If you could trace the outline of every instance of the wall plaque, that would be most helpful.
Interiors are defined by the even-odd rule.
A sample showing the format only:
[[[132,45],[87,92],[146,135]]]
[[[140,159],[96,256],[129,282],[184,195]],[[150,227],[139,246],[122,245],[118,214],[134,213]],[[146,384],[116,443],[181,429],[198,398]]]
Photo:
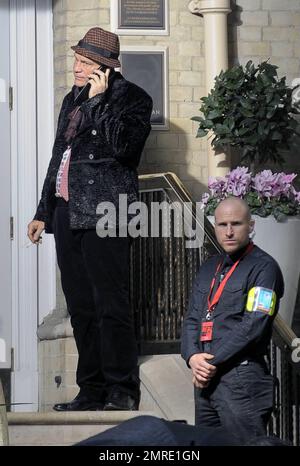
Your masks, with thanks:
[[[168,19],[168,0],[111,0],[111,16],[112,30],[121,35],[165,35],[169,34]]]
[[[120,56],[121,66],[121,72],[125,78],[143,88],[153,99],[153,109],[151,123],[153,129],[168,129],[168,97],[167,74],[167,49],[162,47],[158,49],[142,47],[127,46],[126,50],[122,48]]]

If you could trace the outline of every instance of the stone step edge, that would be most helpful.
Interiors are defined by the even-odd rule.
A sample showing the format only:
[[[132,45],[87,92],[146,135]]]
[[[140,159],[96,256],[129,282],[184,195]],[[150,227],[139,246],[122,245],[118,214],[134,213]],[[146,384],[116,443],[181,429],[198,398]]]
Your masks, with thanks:
[[[86,411],[82,412],[60,412],[54,413],[50,412],[44,413],[20,412],[7,412],[8,426],[17,425],[55,425],[78,424],[102,424],[113,425],[118,424],[126,420],[134,418],[143,415],[149,415],[158,417],[154,412],[138,411]]]

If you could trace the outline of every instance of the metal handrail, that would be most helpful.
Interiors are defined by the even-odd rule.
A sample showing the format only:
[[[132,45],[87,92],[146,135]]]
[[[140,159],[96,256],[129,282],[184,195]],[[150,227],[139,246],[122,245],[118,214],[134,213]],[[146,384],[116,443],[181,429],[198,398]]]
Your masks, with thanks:
[[[195,204],[195,202],[189,192],[178,177],[177,175],[171,172],[164,172],[162,173],[140,175],[139,178],[140,184],[144,182],[152,182],[156,189],[162,188],[162,184],[164,181],[175,194],[179,200],[183,202]],[[215,236],[213,227],[207,218],[205,216],[204,230],[206,235],[208,239],[215,248],[217,252],[222,252],[222,248],[217,242]],[[199,219],[194,219],[202,230],[203,229],[203,225],[196,221]]]
[[[275,389],[274,393],[275,407],[269,427],[269,432],[274,433],[284,440],[289,440],[295,445],[300,445],[299,399],[300,393],[300,363],[292,360],[292,352],[295,348],[293,344],[296,336],[292,330],[278,313],[274,321],[270,351],[270,364],[271,372],[275,380]],[[191,204],[193,219],[198,225],[204,235],[204,246],[199,251],[206,246],[209,253],[222,253],[223,249],[217,243],[213,227],[207,217],[203,217],[202,222],[194,216],[196,209],[196,204],[188,191],[176,175],[172,172],[139,175],[141,195],[162,190],[170,201],[176,200],[182,202]],[[152,325],[152,333],[154,333],[155,346],[158,342],[165,344],[168,350],[164,351],[160,345],[156,346],[158,352],[179,352],[179,347],[178,331],[172,341],[168,338],[160,340],[160,334],[162,326],[161,322],[157,322],[151,314],[151,307],[153,303],[153,295],[145,310],[148,320]],[[140,301],[134,306],[138,309],[145,297],[143,293],[143,284],[140,288]],[[195,267],[189,270],[189,278],[195,277]],[[182,321],[185,310],[181,309],[179,317]],[[168,243],[165,249],[169,250],[173,247]],[[143,257],[143,264],[147,263],[147,257]],[[159,331],[153,330],[153,328],[157,324]],[[159,314],[160,309],[156,308],[155,313]],[[169,268],[174,263],[174,259],[169,264]],[[141,319],[137,324],[140,330]],[[181,253],[180,245],[176,247]],[[186,291],[191,291],[190,285]],[[154,352],[153,345],[150,351]]]
[[[182,202],[187,202],[194,203],[191,195],[175,173],[169,172],[163,172],[161,173],[139,175],[140,184],[143,182],[155,181],[155,188],[162,188],[162,182],[166,182],[169,187],[173,190]],[[296,336],[292,330],[278,314],[275,318],[273,326],[283,346],[287,346],[292,350],[292,343]],[[206,235],[218,254],[223,252],[222,247],[217,243],[213,227],[208,219],[204,217],[205,222],[204,225],[204,230]],[[203,229],[203,224],[199,226]]]
[[[279,314],[275,317],[274,325],[274,329],[276,333],[276,337],[278,341],[278,345],[281,349],[293,351],[295,348],[293,345],[293,343],[297,337],[296,335]]]

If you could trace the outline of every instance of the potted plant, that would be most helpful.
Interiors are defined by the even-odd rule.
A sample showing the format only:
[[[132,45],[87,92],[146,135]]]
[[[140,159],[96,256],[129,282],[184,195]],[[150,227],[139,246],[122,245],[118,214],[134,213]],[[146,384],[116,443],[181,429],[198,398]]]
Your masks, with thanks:
[[[202,194],[202,208],[212,222],[215,209],[221,200],[229,196],[236,196],[246,200],[255,219],[255,243],[275,258],[281,267],[285,281],[285,293],[280,306],[280,314],[291,327],[297,294],[300,271],[300,250],[298,246],[300,234],[300,223],[299,219],[300,209],[300,192],[296,190],[293,184],[297,174],[274,173],[270,170],[264,170],[254,175],[249,171],[248,167],[237,167],[224,177],[210,178],[208,185],[209,192]]]
[[[209,178],[208,186],[210,193],[204,193],[202,196],[202,205],[206,215],[212,215],[219,202],[229,196],[236,196],[244,199],[249,206],[252,214],[262,217],[267,217],[271,215],[279,222],[285,221],[288,216],[296,216],[300,214],[300,193],[294,187],[293,182],[297,176],[295,173],[287,174],[282,172],[274,173],[270,170],[264,170],[254,175],[250,172],[247,167],[238,167],[231,171],[224,177]]]
[[[292,102],[292,94],[294,90],[287,86],[285,77],[279,79],[277,73],[277,66],[272,65],[265,61],[256,66],[249,60],[245,67],[237,65],[226,71],[222,71],[215,79],[215,84],[209,95],[201,98],[202,104],[200,110],[204,116],[196,116],[191,119],[200,123],[197,137],[204,137],[211,131],[213,132],[211,144],[216,149],[221,149],[225,152],[231,147],[238,148],[241,153],[241,160],[250,163],[251,167],[270,161],[277,163],[284,162],[280,151],[289,149],[289,140],[296,132],[297,122],[292,115],[299,113],[299,108]]]

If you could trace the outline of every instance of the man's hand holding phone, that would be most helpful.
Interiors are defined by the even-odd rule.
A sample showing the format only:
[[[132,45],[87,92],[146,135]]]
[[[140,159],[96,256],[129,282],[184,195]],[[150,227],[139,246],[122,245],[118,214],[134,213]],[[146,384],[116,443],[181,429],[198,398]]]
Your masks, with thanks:
[[[94,70],[94,71],[89,77],[90,88],[89,93],[89,98],[91,98],[98,94],[105,92],[108,87],[108,80],[110,72],[110,68],[108,68],[104,71],[102,71],[100,67],[99,69]]]

